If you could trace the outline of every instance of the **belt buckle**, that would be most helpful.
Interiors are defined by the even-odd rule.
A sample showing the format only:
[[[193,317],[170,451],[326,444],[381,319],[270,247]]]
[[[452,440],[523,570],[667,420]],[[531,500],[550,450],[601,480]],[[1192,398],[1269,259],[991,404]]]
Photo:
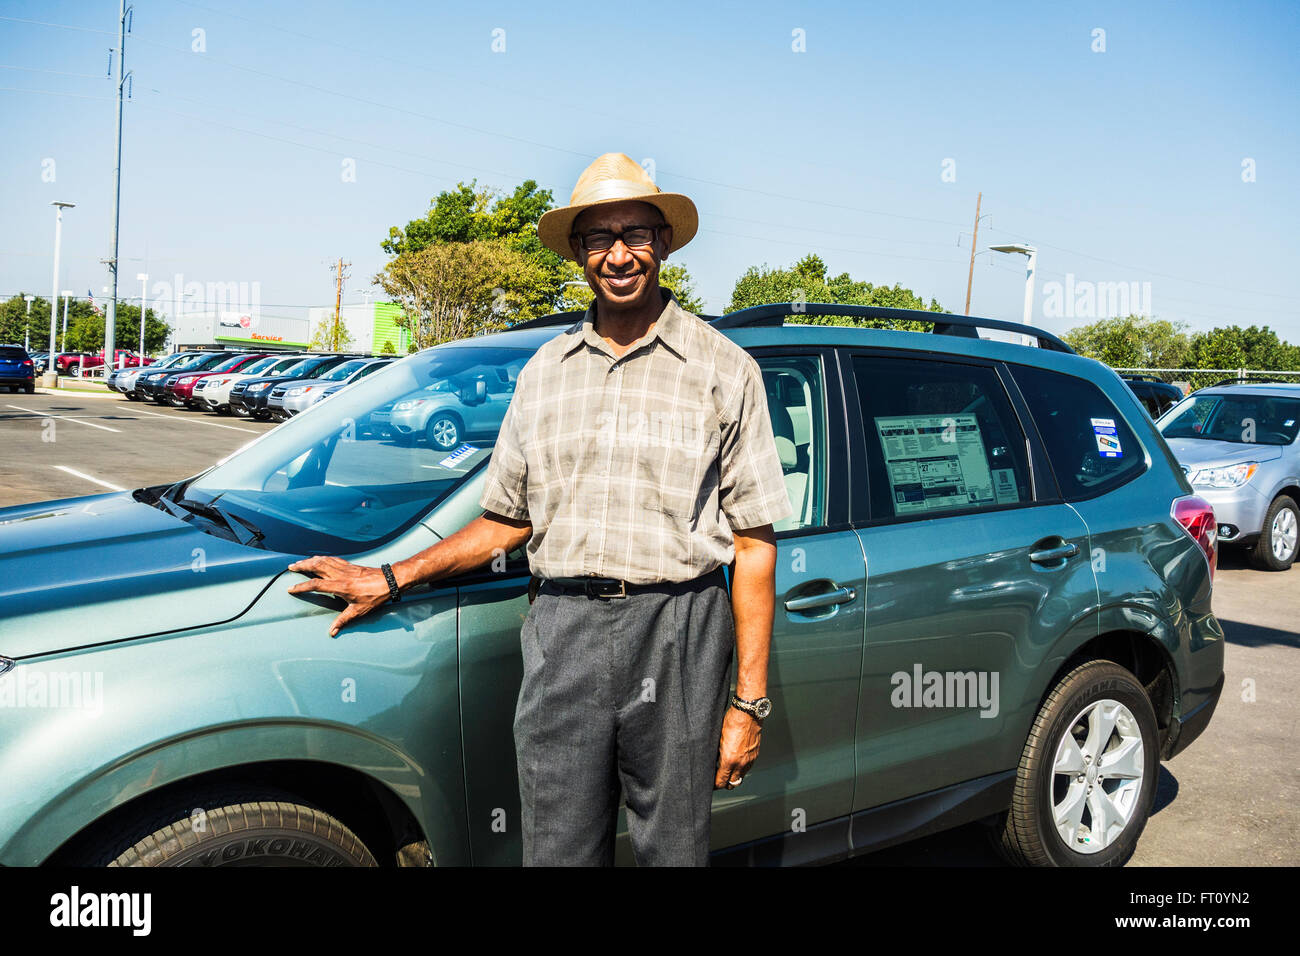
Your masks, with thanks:
[[[594,583],[594,579],[588,579],[585,585],[585,591],[588,598],[600,597],[605,598],[626,598],[627,594],[626,589],[626,582],[622,579],[617,579],[619,588],[618,592],[610,592],[608,593],[596,590]]]

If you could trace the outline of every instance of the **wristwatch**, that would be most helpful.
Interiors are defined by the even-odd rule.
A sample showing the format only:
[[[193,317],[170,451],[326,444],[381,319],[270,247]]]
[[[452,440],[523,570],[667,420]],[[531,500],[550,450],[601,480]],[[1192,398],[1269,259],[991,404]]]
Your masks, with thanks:
[[[732,693],[730,700],[730,705],[752,716],[761,724],[770,713],[772,709],[772,701],[766,696],[750,701],[742,699]]]
[[[395,603],[400,601],[401,592],[398,587],[391,565],[386,563],[381,565],[381,570],[386,580],[390,594],[390,600]]]

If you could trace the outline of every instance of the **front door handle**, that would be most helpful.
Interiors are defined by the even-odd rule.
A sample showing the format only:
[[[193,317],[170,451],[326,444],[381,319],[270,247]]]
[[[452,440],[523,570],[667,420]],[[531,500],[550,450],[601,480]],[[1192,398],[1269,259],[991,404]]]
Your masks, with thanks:
[[[856,598],[856,589],[849,587],[840,587],[831,591],[802,597],[788,599],[784,602],[784,606],[787,611],[803,611],[851,602]]]
[[[1079,547],[1070,541],[1057,546],[1038,550],[1029,551],[1028,557],[1031,562],[1042,564],[1048,564],[1066,560],[1079,554]]]

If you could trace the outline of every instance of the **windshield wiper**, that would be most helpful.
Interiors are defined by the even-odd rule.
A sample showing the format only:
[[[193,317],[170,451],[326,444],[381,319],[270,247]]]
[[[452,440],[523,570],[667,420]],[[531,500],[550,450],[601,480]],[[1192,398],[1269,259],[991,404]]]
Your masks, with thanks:
[[[198,502],[191,499],[183,498],[176,502],[179,506],[209,519],[219,521],[226,526],[241,544],[258,547],[265,536],[263,532],[250,522],[217,507],[215,503],[224,493],[224,491],[207,502]]]
[[[158,504],[173,515],[187,521],[195,514],[226,527],[240,544],[259,547],[265,536],[263,532],[250,522],[215,506],[215,502],[224,492],[207,502],[200,502],[190,499],[182,498],[174,502],[164,497],[160,498]]]

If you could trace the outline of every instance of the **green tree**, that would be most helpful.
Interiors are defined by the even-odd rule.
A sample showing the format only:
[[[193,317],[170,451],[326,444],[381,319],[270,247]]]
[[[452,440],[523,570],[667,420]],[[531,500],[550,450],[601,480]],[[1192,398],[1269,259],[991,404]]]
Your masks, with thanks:
[[[1196,334],[1191,341],[1189,350],[1191,367],[1200,368],[1231,369],[1241,368],[1286,371],[1300,370],[1300,348],[1282,341],[1276,333],[1268,327],[1251,326],[1246,328],[1234,325]]]
[[[571,263],[542,245],[536,234],[536,223],[553,205],[552,193],[539,187],[535,180],[527,180],[506,195],[478,186],[476,180],[440,194],[432,200],[429,210],[423,218],[410,221],[404,229],[390,228],[388,238],[380,243],[384,251],[394,256],[420,252],[434,245],[461,244],[498,240],[528,260],[527,288],[521,290],[510,318],[517,321],[548,314],[562,308],[566,290],[564,283],[571,278]]]
[[[0,303],[0,342],[22,344],[30,331],[30,345],[33,350],[48,348],[50,305],[48,298],[37,297],[33,303],[29,322],[24,296],[20,294]],[[60,351],[101,351],[104,343],[104,319],[87,301],[75,299],[68,303],[68,330],[65,342],[62,329],[63,303],[61,298],[56,323],[56,339]],[[115,348],[139,349],[139,307],[119,301],[115,331]],[[162,348],[170,329],[150,308],[146,312],[146,352],[154,352]]]
[[[937,312],[945,311],[933,297],[928,304],[911,290],[900,286],[877,286],[872,283],[853,279],[847,272],[831,277],[823,260],[815,254],[808,254],[788,268],[751,267],[737,280],[726,312],[772,303],[789,302],[810,304],[817,303],[874,306]],[[863,320],[847,317],[818,315],[810,311],[792,313],[789,321],[815,324],[881,327],[920,331],[928,331],[929,323],[911,321]]]
[[[349,331],[345,322],[340,318],[336,325],[334,314],[325,314],[314,331],[308,345],[309,350],[338,352],[346,349],[354,343],[353,337]]]
[[[1114,368],[1185,368],[1190,360],[1190,343],[1185,323],[1154,319],[1147,316],[1133,314],[1123,317],[1108,318],[1069,330],[1061,338],[1080,354],[1100,361]]]
[[[67,340],[63,348],[67,351],[99,352],[104,347],[105,319],[103,315],[94,311],[88,302],[73,301],[69,314]],[[140,307],[119,301],[116,313],[114,337],[114,349],[138,350],[140,343]],[[162,349],[170,330],[168,325],[151,309],[145,309],[145,353],[154,353]]]
[[[413,350],[502,328],[519,315],[542,281],[536,262],[503,239],[429,244],[414,252],[403,252],[390,261],[373,281],[403,306],[403,315],[397,323],[410,331]]]

